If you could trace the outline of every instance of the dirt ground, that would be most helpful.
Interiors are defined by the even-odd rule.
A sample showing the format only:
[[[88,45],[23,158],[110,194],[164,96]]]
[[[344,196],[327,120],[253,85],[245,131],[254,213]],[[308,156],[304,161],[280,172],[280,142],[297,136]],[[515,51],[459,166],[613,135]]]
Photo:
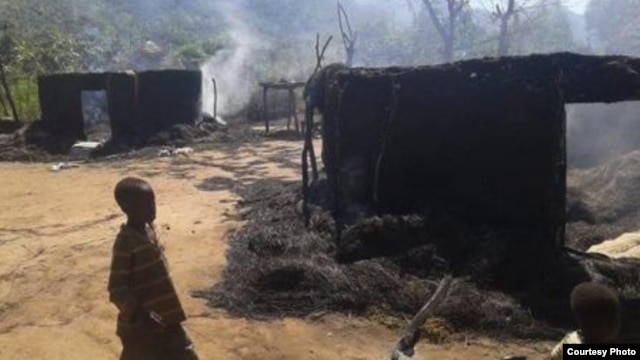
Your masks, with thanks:
[[[201,191],[196,186],[209,177],[224,177],[239,183],[266,177],[297,179],[301,142],[274,140],[230,150],[198,152],[187,157],[95,163],[56,172],[50,170],[51,164],[0,163],[0,359],[117,359],[121,344],[115,334],[116,308],[109,303],[106,290],[112,243],[123,219],[112,197],[113,185],[125,175],[140,176],[150,181],[157,193],[159,234],[166,247],[172,273],[189,317],[186,326],[202,359],[389,359],[389,352],[400,333],[365,319],[338,315],[328,315],[318,320],[288,319],[265,322],[228,317],[223,311],[207,307],[204,300],[192,298],[189,292],[209,287],[220,279],[225,262],[227,236],[242,225],[228,216],[234,212],[235,194],[231,185],[219,191]],[[508,355],[526,355],[530,359],[541,359],[552,344],[536,342],[499,342],[475,336],[468,342],[452,341],[443,345],[421,344],[417,350],[416,359],[500,359]]]

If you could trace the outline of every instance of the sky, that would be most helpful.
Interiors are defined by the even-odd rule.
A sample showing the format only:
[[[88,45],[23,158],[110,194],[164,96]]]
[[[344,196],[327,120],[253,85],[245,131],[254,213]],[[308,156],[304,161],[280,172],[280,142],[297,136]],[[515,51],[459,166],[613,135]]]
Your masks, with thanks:
[[[560,2],[567,6],[571,10],[576,13],[580,14],[584,14],[586,7],[590,0],[554,0]],[[472,6],[481,8],[486,5],[499,0],[471,0]],[[375,3],[381,1],[387,1],[385,0],[356,0],[362,3],[370,3],[368,4]],[[506,2],[505,0],[502,2]]]
[[[571,10],[576,13],[583,14],[590,0],[555,0],[567,6]],[[497,0],[471,0],[472,6],[481,7],[485,4],[491,3]],[[503,0],[504,4],[507,2]]]
[[[580,14],[584,14],[584,13],[589,2],[589,0],[563,0],[561,1],[565,4],[573,11]]]

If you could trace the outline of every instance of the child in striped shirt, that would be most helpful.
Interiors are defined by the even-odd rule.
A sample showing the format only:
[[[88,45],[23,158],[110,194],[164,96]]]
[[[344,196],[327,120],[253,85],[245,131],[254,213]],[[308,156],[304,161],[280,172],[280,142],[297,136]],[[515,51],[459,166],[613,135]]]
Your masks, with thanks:
[[[108,287],[111,302],[115,304],[119,310],[116,333],[120,337],[123,347],[120,360],[147,360],[163,359],[172,360],[191,360],[198,359],[191,341],[181,325],[187,319],[168,271],[168,265],[161,245],[157,240],[153,225],[156,216],[155,195],[150,185],[142,179],[129,177],[120,181],[115,188],[115,200],[127,217],[127,223],[122,226],[113,246],[113,255]]]

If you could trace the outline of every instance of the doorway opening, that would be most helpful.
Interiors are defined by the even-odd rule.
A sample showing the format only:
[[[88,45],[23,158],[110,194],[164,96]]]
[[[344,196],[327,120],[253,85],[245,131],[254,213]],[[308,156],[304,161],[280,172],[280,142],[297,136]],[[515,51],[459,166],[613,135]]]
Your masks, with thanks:
[[[83,120],[84,124],[84,131],[87,141],[105,142],[111,138],[111,124],[109,116],[107,94],[105,90],[99,91],[82,91],[81,96]]]
[[[640,164],[640,101],[629,101],[609,104],[600,103],[567,105],[567,208],[566,245],[583,251],[604,241],[617,238],[624,233],[637,231],[640,227]]]

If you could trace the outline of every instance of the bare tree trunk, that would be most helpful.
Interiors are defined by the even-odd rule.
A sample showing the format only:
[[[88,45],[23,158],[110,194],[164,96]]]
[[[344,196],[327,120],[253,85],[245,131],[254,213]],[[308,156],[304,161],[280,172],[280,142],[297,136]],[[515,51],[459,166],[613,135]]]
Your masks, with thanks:
[[[510,35],[509,29],[510,23],[515,13],[515,0],[509,0],[506,11],[505,11],[498,5],[496,6],[496,10],[494,14],[500,19],[500,33],[499,37],[498,50],[497,52],[498,56],[506,56],[509,54],[510,46]]]
[[[340,1],[338,0],[337,3],[337,9],[339,24],[346,56],[345,63],[346,67],[351,67],[353,63],[353,59],[355,55],[355,47],[357,40],[357,32],[353,32],[351,27],[349,18],[347,13]]]
[[[448,28],[447,35],[444,39],[444,47],[443,60],[446,62],[452,62],[454,58],[454,48],[455,40],[456,22],[458,14],[455,8],[456,5],[454,0],[447,0],[448,14]]]
[[[467,5],[469,0],[446,0],[447,4],[447,14],[444,21],[441,18],[433,5],[432,0],[423,0],[431,19],[434,24],[441,39],[443,46],[442,56],[444,62],[452,62],[455,58],[454,52],[456,36],[456,29],[458,24],[459,16]]]
[[[8,116],[9,114],[9,112],[5,101],[4,100],[4,92],[2,91],[0,91],[0,106],[1,106],[3,110],[3,114]]]
[[[4,69],[4,65],[1,58],[0,61],[0,80],[4,89],[5,94],[9,103],[13,115],[14,121],[19,123],[20,121],[10,90],[8,83],[6,79],[6,75]]]
[[[508,54],[509,50],[509,41],[508,36],[509,38],[508,29],[508,22],[504,18],[501,22],[500,34],[498,48],[498,56],[505,56]]]

